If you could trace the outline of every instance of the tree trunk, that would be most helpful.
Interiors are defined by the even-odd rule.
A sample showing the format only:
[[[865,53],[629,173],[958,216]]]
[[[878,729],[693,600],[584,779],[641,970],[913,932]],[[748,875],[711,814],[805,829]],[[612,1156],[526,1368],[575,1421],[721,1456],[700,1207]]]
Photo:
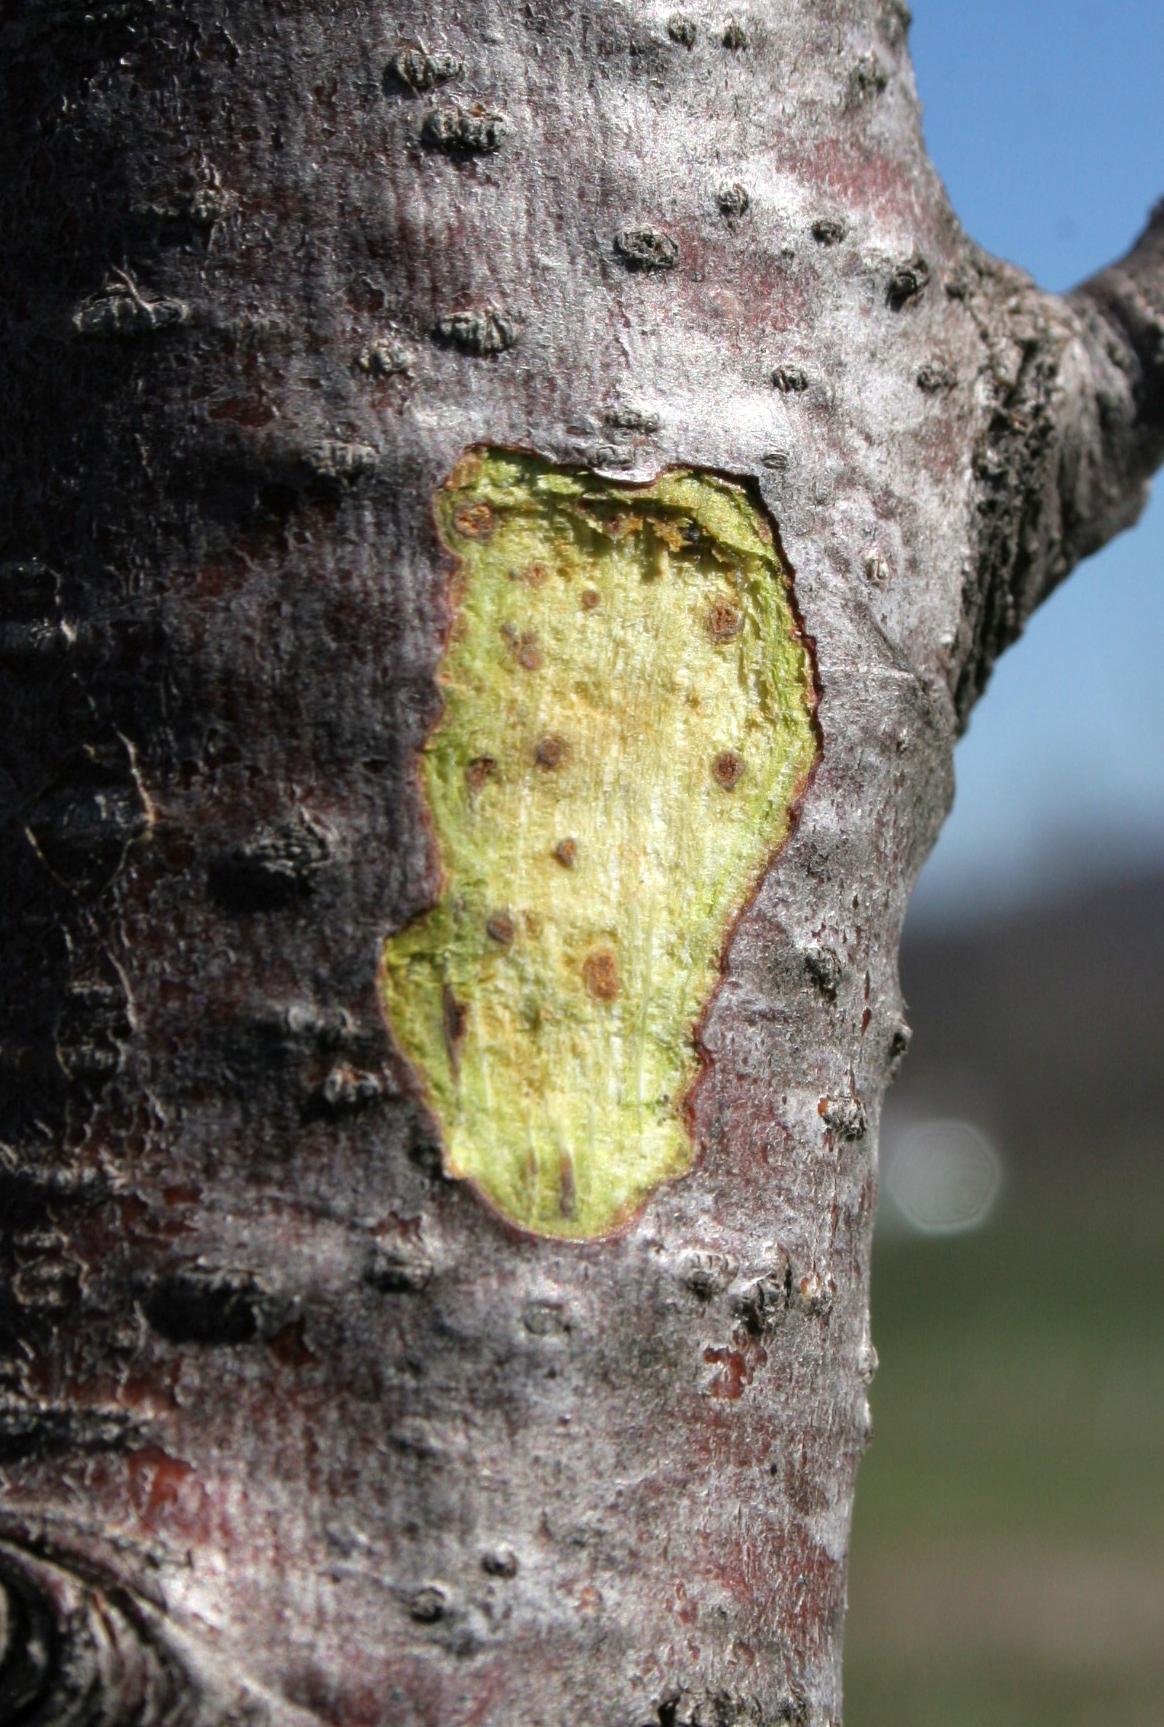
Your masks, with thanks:
[[[333,1727],[662,1727],[840,1723],[839,1657],[853,1474],[869,1433],[868,1278],[881,1096],[908,1043],[895,961],[907,894],[950,802],[952,744],[996,657],[1070,565],[1136,516],[1164,430],[1164,218],[1123,264],[1067,300],[1050,297],[967,241],[923,152],[901,0],[800,0],[678,15],[664,5],[290,0],[11,0],[0,28],[5,275],[2,559],[4,1016],[0,1188],[6,1224],[0,1396],[2,1717],[26,1727],[318,1722]]]

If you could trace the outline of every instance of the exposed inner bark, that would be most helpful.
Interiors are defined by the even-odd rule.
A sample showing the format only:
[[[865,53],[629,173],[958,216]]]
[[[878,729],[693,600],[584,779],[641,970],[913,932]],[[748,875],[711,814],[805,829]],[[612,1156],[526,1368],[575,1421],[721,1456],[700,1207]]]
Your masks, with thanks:
[[[323,4],[318,0],[13,0],[0,27],[0,204],[5,220],[0,608],[4,960],[0,1177],[6,1274],[0,1323],[1,1715],[24,1723],[539,1724],[594,1720],[620,1727],[839,1722],[844,1570],[854,1472],[868,1434],[868,1271],[880,1098],[907,1043],[895,959],[906,896],[949,803],[951,744],[997,653],[1070,564],[1133,517],[1161,448],[1161,228],[1073,299],[1055,301],[966,241],[924,156],[900,4],[837,0],[715,13],[623,4]],[[440,882],[415,767],[437,716],[450,575],[430,501],[470,445],[511,448],[642,484],[675,467],[747,478],[778,527],[819,674],[822,759],[795,825],[736,927],[702,1036],[709,1060],[692,1116],[700,1160],[616,1238],[581,1244],[519,1236],[451,1180],[388,1039],[376,981],[383,942],[437,902]]]
[[[533,1233],[586,1241],[628,1226],[655,1188],[686,1173],[696,1157],[693,1094],[705,1065],[700,1038],[733,930],[789,828],[819,756],[814,671],[771,526],[745,488],[715,475],[672,470],[651,486],[629,486],[508,451],[467,451],[437,501],[442,538],[456,559],[452,621],[438,674],[444,711],[422,754],[421,789],[442,876],[438,903],[388,938],[381,976],[390,1029],[443,1141],[445,1173],[470,1180],[501,1216]]]

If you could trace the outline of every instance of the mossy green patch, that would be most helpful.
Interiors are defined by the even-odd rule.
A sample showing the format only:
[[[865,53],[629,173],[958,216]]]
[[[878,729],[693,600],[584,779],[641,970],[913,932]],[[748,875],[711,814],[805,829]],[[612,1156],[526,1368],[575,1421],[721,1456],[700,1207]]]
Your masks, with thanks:
[[[468,453],[436,501],[441,538],[458,559],[451,629],[440,671],[445,710],[422,755],[422,783],[444,873],[440,903],[387,940],[382,973],[388,1019],[441,1130],[448,1173],[472,1180],[500,1213],[531,1233],[580,1239],[606,1234],[630,1217],[656,1187],[688,1170],[695,1152],[683,1105],[700,1065],[695,1030],[716,984],[729,928],[788,829],[791,807],[816,757],[812,663],[790,603],[789,585],[762,509],[742,487],[709,473],[677,470],[637,488],[505,450]]]

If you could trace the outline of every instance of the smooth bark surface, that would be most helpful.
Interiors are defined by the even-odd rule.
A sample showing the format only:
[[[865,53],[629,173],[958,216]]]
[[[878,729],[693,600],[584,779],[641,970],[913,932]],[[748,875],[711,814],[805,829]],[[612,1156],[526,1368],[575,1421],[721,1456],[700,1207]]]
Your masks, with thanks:
[[[949,804],[951,746],[997,655],[1071,565],[1135,517],[1164,436],[1164,261],[1159,214],[1130,258],[1066,300],[1050,297],[966,240],[924,155],[898,0],[791,0],[728,12],[604,1],[370,5],[312,0],[12,0],[0,25],[0,204],[7,241],[2,334],[3,1071],[0,1190],[4,1219],[0,1716],[24,1724],[623,1727],[840,1722],[840,1641],[853,1476],[869,1430],[868,1278],[880,1099],[907,1042],[895,960],[907,894]],[[792,831],[738,921],[701,1033],[708,1061],[693,1102],[699,1161],[616,1238],[581,1244],[522,1236],[443,1171],[441,1150],[387,1029],[376,978],[385,939],[435,902],[439,871],[416,764],[440,710],[436,676],[453,603],[432,501],[470,446],[508,447],[640,482],[680,465],[747,481],[774,521],[818,674],[821,758]]]

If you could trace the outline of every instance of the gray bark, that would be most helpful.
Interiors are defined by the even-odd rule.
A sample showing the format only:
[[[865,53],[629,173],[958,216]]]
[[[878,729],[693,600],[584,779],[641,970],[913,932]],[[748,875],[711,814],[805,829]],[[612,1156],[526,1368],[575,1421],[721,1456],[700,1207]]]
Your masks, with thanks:
[[[1,25],[0,207],[4,214],[2,581],[4,962],[0,1464],[2,1471],[0,1716],[23,1724],[326,1723],[331,1727],[840,1723],[840,1645],[853,1476],[869,1432],[868,1276],[881,1096],[908,1042],[895,960],[907,895],[950,802],[952,745],[998,654],[1070,566],[1136,517],[1164,438],[1164,226],[1159,213],[1127,260],[1061,300],[967,240],[924,153],[899,0],[798,0],[677,16],[668,5],[288,0],[13,0]],[[695,1102],[701,1161],[618,1237],[581,1246],[521,1237],[451,1179],[388,1037],[375,986],[380,945],[437,891],[414,765],[435,718],[450,566],[433,530],[432,496],[470,444],[509,445],[634,481],[679,463],[753,480],[777,525],[819,671],[822,758],[791,835],[738,923],[703,1031],[710,1062]]]

